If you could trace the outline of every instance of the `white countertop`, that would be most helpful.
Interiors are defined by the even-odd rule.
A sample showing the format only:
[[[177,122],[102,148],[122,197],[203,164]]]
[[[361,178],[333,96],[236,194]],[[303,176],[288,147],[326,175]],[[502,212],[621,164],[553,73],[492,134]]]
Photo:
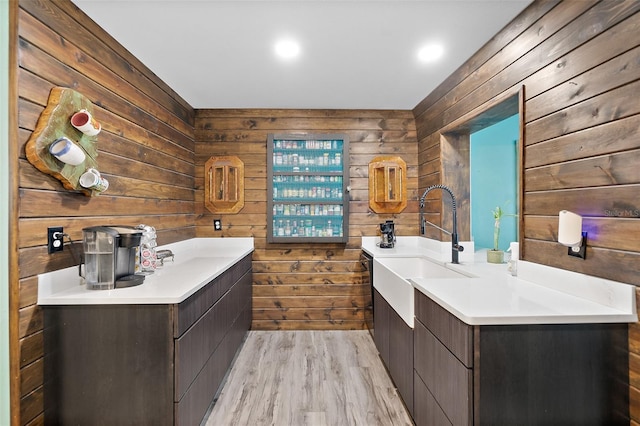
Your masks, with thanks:
[[[38,290],[38,305],[131,304],[171,304],[180,303],[254,250],[253,238],[196,238],[161,246],[156,249],[169,249],[175,254],[174,262],[167,261],[161,269],[157,269],[153,274],[147,275],[143,284],[133,287],[110,290],[89,290],[82,283],[77,266],[39,275]]]
[[[487,264],[485,251],[478,251],[472,258],[467,254],[458,265],[450,264],[450,242],[441,242],[420,237],[399,237],[394,249],[382,249],[376,246],[377,237],[363,237],[363,249],[375,257],[423,257],[465,275],[458,278],[410,278],[408,282],[465,323],[475,325],[596,323],[620,323],[637,321],[637,312],[635,302],[635,286],[524,261],[518,261],[518,276],[514,277],[507,271],[507,264]],[[407,290],[400,287],[393,289],[380,282],[376,287],[376,276],[374,271],[374,285],[394,308],[409,326],[413,327],[413,298],[402,297],[397,294]],[[374,268],[383,266],[374,262]],[[469,248],[473,251],[472,242]]]

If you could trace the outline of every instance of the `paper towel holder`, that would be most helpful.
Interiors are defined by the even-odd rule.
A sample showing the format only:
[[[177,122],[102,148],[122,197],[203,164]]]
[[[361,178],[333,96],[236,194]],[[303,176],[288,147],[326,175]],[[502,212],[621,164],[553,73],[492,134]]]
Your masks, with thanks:
[[[586,260],[586,250],[587,232],[582,232],[582,217],[575,213],[565,210],[559,211],[558,240],[559,243],[568,247],[568,255],[581,258]]]

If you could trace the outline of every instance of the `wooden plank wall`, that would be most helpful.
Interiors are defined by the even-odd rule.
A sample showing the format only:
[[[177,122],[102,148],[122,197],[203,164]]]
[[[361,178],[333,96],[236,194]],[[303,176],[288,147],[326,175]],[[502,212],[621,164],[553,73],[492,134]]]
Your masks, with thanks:
[[[640,116],[640,2],[635,0],[619,1],[535,1],[414,109],[419,145],[419,188],[440,182],[439,153],[440,131],[452,122],[504,93],[525,86],[524,213],[524,235],[523,248],[525,260],[624,282],[640,285],[639,265],[640,261]],[[584,227],[589,233],[586,261],[567,256],[565,248],[556,243],[558,210],[566,209],[585,215]],[[631,324],[630,329],[630,412],[633,424],[640,425],[640,324]]]
[[[251,236],[255,237],[253,307],[253,329],[363,329],[364,288],[359,260],[361,236],[377,236],[378,224],[386,219],[394,219],[398,235],[417,235],[417,142],[412,111],[286,110],[241,110],[196,110],[196,224],[198,237]],[[347,133],[350,138],[350,187],[349,242],[345,244],[266,244],[267,183],[266,179],[267,133]],[[204,164],[211,155],[238,155],[245,165],[245,206],[237,215],[213,215],[204,208],[202,196]],[[400,155],[407,163],[409,203],[404,212],[394,215],[377,215],[368,209],[368,163],[379,154]],[[215,232],[212,225],[213,218],[222,218],[223,232]]]
[[[21,0],[18,19],[18,110],[19,126],[18,141],[20,156],[16,159],[19,185],[15,192],[19,200],[18,239],[19,283],[12,283],[13,288],[19,288],[19,296],[10,309],[19,311],[18,335],[19,341],[11,344],[18,349],[20,371],[15,384],[20,393],[20,407],[11,407],[15,424],[41,424],[43,403],[43,326],[41,309],[37,306],[37,274],[78,264],[83,227],[102,224],[150,224],[158,228],[158,243],[163,244],[194,237],[194,110],[134,57],[67,0]],[[64,189],[57,180],[36,170],[25,158],[24,146],[46,104],[50,89],[55,86],[71,87],[87,96],[95,105],[95,115],[104,130],[98,135],[99,169],[110,182],[109,188],[102,196],[91,198]],[[62,253],[47,255],[46,238],[48,226],[62,226],[76,243],[71,250],[67,242]]]

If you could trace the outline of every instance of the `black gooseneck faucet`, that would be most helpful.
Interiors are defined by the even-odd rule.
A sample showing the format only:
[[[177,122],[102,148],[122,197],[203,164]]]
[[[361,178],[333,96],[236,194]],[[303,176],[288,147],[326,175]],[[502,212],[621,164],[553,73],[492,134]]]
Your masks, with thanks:
[[[452,264],[459,264],[459,252],[463,251],[464,247],[459,245],[457,230],[457,216],[456,201],[451,189],[444,185],[437,184],[439,185],[434,185],[427,188],[420,199],[420,229],[421,235],[425,234],[426,223],[450,235],[452,240]],[[450,195],[452,203],[453,219],[453,230],[450,232],[424,219],[424,213],[423,211],[426,197],[428,193],[435,189],[440,189],[446,192]]]

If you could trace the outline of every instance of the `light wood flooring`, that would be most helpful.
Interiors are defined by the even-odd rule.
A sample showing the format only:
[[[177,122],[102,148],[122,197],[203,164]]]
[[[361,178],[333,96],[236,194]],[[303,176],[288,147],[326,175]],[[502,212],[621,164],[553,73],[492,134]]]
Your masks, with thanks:
[[[206,422],[206,426],[258,425],[291,426],[335,426],[339,425],[386,426],[412,425],[411,420],[380,359],[368,331],[250,331],[221,392]]]

